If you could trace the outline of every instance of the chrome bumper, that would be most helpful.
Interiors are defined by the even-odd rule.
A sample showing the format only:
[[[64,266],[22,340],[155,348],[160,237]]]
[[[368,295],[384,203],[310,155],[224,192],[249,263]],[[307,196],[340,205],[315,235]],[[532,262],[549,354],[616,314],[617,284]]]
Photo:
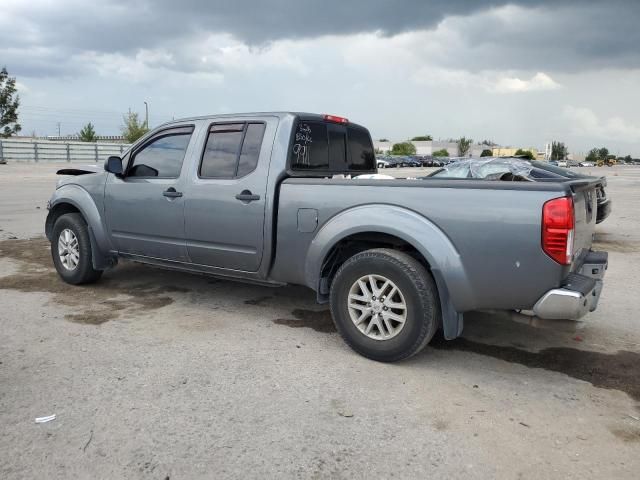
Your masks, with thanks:
[[[603,278],[608,266],[608,257],[607,252],[590,252],[585,259],[582,267],[578,273],[571,273],[565,280],[564,285],[560,288],[553,289],[545,293],[536,303],[533,309],[535,315],[544,319],[560,319],[577,320],[590,312],[596,310],[603,286]]]

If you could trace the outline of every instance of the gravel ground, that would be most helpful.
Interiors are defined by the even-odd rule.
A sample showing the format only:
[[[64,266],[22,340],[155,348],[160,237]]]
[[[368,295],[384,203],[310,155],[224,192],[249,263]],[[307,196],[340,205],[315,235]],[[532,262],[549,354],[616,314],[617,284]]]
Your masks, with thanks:
[[[637,478],[640,467],[640,325],[637,317],[640,259],[640,167],[580,169],[607,175],[614,206],[612,216],[597,229],[597,247],[610,251],[610,265],[599,309],[580,323],[560,323],[540,328],[512,321],[507,315],[469,314],[463,338],[450,342],[437,339],[421,354],[400,364],[386,365],[367,360],[350,351],[335,332],[326,306],[315,305],[313,293],[299,286],[273,289],[160,270],[124,262],[104,275],[98,285],[71,288],[56,277],[42,233],[47,200],[54,186],[56,165],[10,164],[0,167],[0,478],[348,478]],[[422,173],[416,169],[388,170],[384,173],[415,176]],[[58,417],[49,423],[35,424],[34,418],[54,414]]]

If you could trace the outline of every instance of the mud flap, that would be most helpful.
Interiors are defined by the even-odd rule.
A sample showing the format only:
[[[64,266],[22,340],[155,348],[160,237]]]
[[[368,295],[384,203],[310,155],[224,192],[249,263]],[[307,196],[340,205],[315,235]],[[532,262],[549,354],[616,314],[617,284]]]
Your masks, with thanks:
[[[454,339],[460,336],[463,330],[464,323],[463,320],[463,314],[456,311],[451,301],[449,293],[440,271],[434,269],[432,271],[438,290],[440,300],[442,319],[442,325],[445,339],[450,340]]]
[[[93,230],[89,224],[88,229],[91,245],[92,256],[92,260],[93,268],[97,270],[104,270],[111,267],[115,266],[118,260],[111,256],[101,251],[98,246]]]

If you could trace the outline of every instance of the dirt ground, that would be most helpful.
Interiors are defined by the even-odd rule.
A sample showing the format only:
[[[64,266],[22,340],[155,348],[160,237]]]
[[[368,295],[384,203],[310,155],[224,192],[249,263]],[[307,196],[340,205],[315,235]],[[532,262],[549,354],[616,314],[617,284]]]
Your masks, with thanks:
[[[0,168],[0,478],[332,478],[637,478],[640,467],[640,324],[638,317],[640,282],[640,167],[580,169],[608,175],[608,191],[614,202],[612,216],[597,228],[596,248],[610,251],[610,264],[599,309],[578,323],[561,322],[537,328],[504,315],[474,314],[466,316],[464,337],[448,343],[438,337],[420,355],[392,366],[368,361],[349,350],[336,333],[326,306],[316,305],[314,294],[303,287],[267,288],[166,271],[124,262],[92,286],[72,287],[61,282],[53,270],[48,244],[42,235],[47,200],[54,187],[56,165],[8,164]],[[35,418],[55,414],[52,422],[36,424]],[[415,169],[402,169],[401,174],[418,175]]]

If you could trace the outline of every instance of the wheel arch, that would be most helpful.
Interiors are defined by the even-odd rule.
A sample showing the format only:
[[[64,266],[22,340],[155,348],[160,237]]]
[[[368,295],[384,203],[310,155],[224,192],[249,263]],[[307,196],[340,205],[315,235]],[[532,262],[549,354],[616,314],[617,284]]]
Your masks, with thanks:
[[[450,239],[432,222],[423,216],[402,207],[381,204],[356,207],[342,212],[324,224],[310,245],[305,265],[305,278],[307,285],[317,291],[319,302],[326,302],[331,284],[332,277],[345,260],[358,252],[372,248],[388,247],[407,252],[423,264],[433,275],[438,290],[443,318],[443,326],[446,338],[455,338],[462,332],[462,314],[473,301],[472,291],[459,255]]]
[[[61,216],[68,213],[79,213],[88,227],[92,250],[92,262],[95,269],[104,269],[114,264],[114,258],[110,253],[112,249],[99,211],[89,192],[76,185],[69,185],[58,188],[49,202],[49,211],[45,223],[45,234],[50,241],[56,220]]]

